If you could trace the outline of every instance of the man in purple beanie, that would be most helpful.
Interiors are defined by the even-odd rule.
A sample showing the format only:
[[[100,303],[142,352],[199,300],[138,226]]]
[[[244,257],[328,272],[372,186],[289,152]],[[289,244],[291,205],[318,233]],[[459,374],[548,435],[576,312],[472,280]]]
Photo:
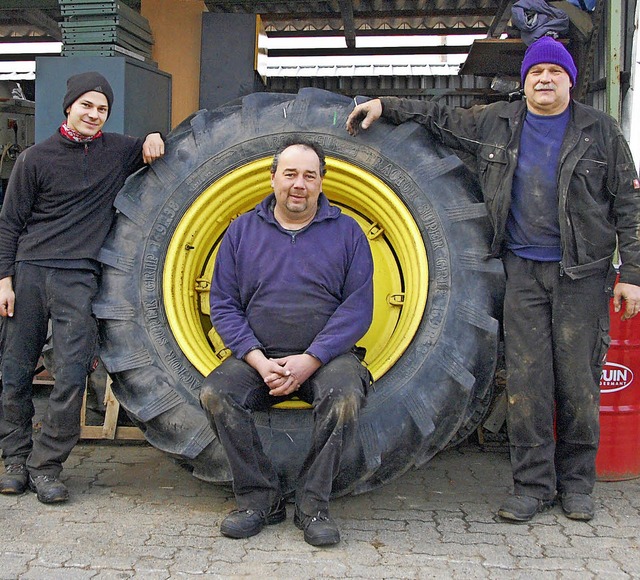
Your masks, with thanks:
[[[62,107],[65,120],[52,137],[25,150],[18,158],[12,171],[0,217],[0,316],[4,317],[6,336],[2,361],[2,412],[0,416],[0,444],[6,472],[0,476],[0,494],[22,494],[29,486],[43,503],[56,503],[68,500],[68,490],[59,477],[63,465],[80,435],[80,414],[86,378],[96,354],[97,330],[90,303],[96,294],[99,274],[98,252],[110,228],[114,215],[113,201],[129,175],[164,154],[164,143],[159,133],[153,133],[142,139],[101,131],[111,111],[114,95],[109,82],[98,72],[85,72],[69,77]],[[46,338],[49,320],[52,326],[56,375],[39,436],[32,439],[32,385],[33,373]]]
[[[520,66],[525,100],[495,103],[466,109],[441,106],[435,102],[387,98],[375,99],[357,106],[347,120],[347,130],[354,135],[382,116],[395,124],[416,121],[446,145],[473,155],[478,163],[479,178],[493,231],[492,256],[502,256],[507,278],[504,306],[504,326],[508,404],[507,420],[514,490],[497,512],[508,521],[524,523],[559,500],[567,518],[589,521],[594,515],[595,460],[599,441],[599,380],[608,345],[608,301],[613,291],[615,311],[622,310],[623,321],[636,315],[640,307],[640,181],[628,146],[617,123],[608,115],[570,98],[578,74],[573,59],[562,43],[546,35],[530,45]],[[620,280],[614,287],[615,271],[612,262],[617,240],[621,259]]]

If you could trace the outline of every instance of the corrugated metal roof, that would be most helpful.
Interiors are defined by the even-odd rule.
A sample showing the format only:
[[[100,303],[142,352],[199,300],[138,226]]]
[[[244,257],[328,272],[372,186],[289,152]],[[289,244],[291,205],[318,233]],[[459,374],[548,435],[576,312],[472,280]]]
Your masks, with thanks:
[[[276,31],[345,30],[351,21],[356,30],[423,30],[448,29],[474,29],[491,26],[496,17],[501,18],[507,3],[510,7],[511,2],[503,0],[375,0],[262,2],[250,0],[204,0],[209,12],[228,12],[260,14],[267,30]]]
[[[342,56],[367,54],[367,50],[355,45],[356,36],[420,34],[432,35],[463,34],[484,34],[502,20],[513,0],[304,0],[278,1],[229,0],[205,0],[206,8],[212,12],[222,12],[259,14],[268,37],[340,35],[346,37],[347,49]],[[47,39],[63,40],[59,24],[63,19],[58,0],[2,0],[0,8],[0,43],[21,40]],[[441,75],[458,74],[458,64],[406,66],[388,66],[383,59],[377,58],[385,63],[353,67],[351,74],[368,77],[371,67],[380,72],[373,73],[384,77],[399,74],[434,74]],[[267,76],[285,74],[312,75],[312,68],[304,65],[294,69],[274,63],[267,72]],[[347,75],[347,68],[338,64],[322,68],[321,73],[338,77]],[[434,48],[438,54],[459,53],[461,48],[444,45]],[[140,0],[123,0],[128,6],[139,10]],[[295,48],[289,56],[300,57]],[[22,75],[23,71],[14,71],[14,75]],[[23,60],[30,56],[24,53]]]
[[[285,2],[263,2],[251,0],[204,0],[209,12],[222,12],[259,14],[268,36],[287,35],[308,36],[339,33],[344,36],[348,49],[355,49],[357,37],[369,34],[386,34],[393,35],[417,33],[440,35],[469,34],[499,35],[504,30],[510,17],[510,8],[513,0],[333,0],[321,1],[301,0]],[[444,46],[441,53],[448,53],[448,48]]]
[[[397,96],[421,99],[445,99],[448,104],[467,107],[478,102],[486,102],[489,92],[489,79],[478,77],[444,76],[381,76],[369,77],[365,76],[339,77],[270,77],[267,82],[267,90],[274,92],[283,92],[296,93],[301,89],[307,87],[316,87],[354,97],[359,96],[375,97],[380,96]]]
[[[260,14],[268,34],[338,32],[347,36],[351,34],[365,34],[370,31],[404,33],[412,31],[444,34],[453,32],[464,33],[470,31],[485,33],[491,26],[498,27],[506,22],[505,17],[509,17],[512,0],[358,0],[292,1],[287,2],[242,0],[205,0],[206,8],[212,12],[223,12]],[[62,40],[58,24],[63,20],[57,0],[2,0],[0,8],[0,42],[8,36],[45,36],[51,39]],[[127,0],[123,3],[139,10],[140,0]]]

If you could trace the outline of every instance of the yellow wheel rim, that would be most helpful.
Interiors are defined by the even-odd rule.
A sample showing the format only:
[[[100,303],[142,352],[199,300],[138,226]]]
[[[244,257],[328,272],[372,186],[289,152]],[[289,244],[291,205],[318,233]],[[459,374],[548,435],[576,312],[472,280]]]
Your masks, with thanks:
[[[369,240],[374,260],[374,313],[372,326],[359,344],[367,349],[366,363],[375,380],[381,378],[396,362],[411,342],[423,317],[428,289],[428,267],[426,251],[420,231],[406,206],[386,184],[368,172],[347,162],[328,157],[323,190],[332,203],[357,220]],[[270,192],[270,168],[272,156],[248,163],[228,173],[205,189],[186,212],[172,236],[167,252],[163,275],[164,305],[171,331],[181,350],[198,371],[206,376],[230,354],[212,328],[209,318],[209,287],[218,245],[232,219],[252,209]]]

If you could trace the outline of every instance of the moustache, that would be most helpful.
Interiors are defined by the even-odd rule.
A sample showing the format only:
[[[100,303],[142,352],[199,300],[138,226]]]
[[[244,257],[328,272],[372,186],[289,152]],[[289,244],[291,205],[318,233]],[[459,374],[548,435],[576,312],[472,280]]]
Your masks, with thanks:
[[[557,86],[552,82],[545,83],[541,82],[540,82],[534,86],[534,90],[556,90]]]

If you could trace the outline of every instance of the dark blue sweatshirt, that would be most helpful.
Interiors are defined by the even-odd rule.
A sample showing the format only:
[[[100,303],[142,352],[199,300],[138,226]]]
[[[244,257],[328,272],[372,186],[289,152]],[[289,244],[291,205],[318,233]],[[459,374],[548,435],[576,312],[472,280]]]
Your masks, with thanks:
[[[215,263],[210,298],[212,323],[226,345],[240,359],[252,349],[261,348],[269,358],[308,352],[325,364],[337,356],[348,352],[365,333],[371,324],[373,307],[373,263],[368,241],[355,220],[341,213],[339,208],[330,205],[324,194],[320,194],[317,214],[311,223],[300,231],[290,232],[282,228],[274,218],[272,206],[276,197],[272,194],[252,210],[232,222],[221,243]]]
[[[521,258],[538,261],[561,261],[562,254],[558,208],[559,203],[558,172],[561,147],[569,120],[571,111],[568,107],[563,113],[556,115],[538,115],[528,111],[524,122],[519,149],[518,162],[514,175],[510,211],[506,225],[507,239],[507,247]]]

